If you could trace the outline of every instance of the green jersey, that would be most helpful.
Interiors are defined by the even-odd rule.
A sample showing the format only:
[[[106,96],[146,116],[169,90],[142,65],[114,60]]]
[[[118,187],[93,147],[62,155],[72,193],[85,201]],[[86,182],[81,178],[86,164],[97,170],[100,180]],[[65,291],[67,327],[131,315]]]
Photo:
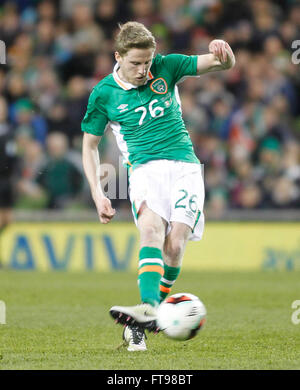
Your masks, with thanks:
[[[140,164],[159,159],[177,160],[194,163],[199,163],[193,149],[192,143],[183,121],[177,83],[187,76],[197,76],[197,56],[190,56],[175,54],[163,56],[159,54],[154,58],[145,84],[137,87],[120,79],[117,73],[118,63],[115,67],[114,71],[99,82],[93,89],[90,95],[86,113],[82,122],[82,131],[99,136],[103,135],[106,128],[110,127],[115,135],[118,146],[124,158],[124,162],[133,168]]]

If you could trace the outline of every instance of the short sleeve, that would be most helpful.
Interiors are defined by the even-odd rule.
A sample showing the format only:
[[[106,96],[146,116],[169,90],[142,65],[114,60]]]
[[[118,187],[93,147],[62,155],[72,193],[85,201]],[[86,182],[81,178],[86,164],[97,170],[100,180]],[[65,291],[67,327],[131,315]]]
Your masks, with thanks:
[[[162,57],[163,66],[164,66],[168,69],[169,73],[173,76],[175,84],[183,78],[187,76],[197,76],[197,55],[190,56],[178,54],[170,54]]]
[[[93,134],[93,135],[102,136],[104,132],[106,126],[109,121],[107,115],[105,108],[100,100],[99,94],[94,88],[91,93],[88,101],[87,110],[85,115],[82,121],[81,126],[82,131]]]

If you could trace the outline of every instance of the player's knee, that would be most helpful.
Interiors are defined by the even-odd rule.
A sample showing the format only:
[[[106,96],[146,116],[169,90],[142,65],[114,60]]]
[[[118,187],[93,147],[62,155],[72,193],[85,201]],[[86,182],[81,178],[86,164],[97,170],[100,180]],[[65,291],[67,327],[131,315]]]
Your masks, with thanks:
[[[182,239],[178,239],[174,240],[171,240],[165,244],[164,251],[167,256],[170,260],[170,261],[178,263],[181,259],[182,258],[185,246],[185,241]]]
[[[160,226],[152,225],[147,225],[140,229],[141,239],[142,246],[151,245],[162,246],[163,241],[164,237],[163,231]]]

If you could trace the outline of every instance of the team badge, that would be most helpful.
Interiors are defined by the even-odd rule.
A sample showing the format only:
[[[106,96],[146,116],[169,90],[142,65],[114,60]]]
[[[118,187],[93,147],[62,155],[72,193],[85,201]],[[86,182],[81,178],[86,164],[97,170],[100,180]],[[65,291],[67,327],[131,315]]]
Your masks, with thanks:
[[[156,93],[159,94],[166,94],[168,90],[168,86],[166,82],[163,78],[159,78],[155,80],[150,84],[150,86],[151,90]]]

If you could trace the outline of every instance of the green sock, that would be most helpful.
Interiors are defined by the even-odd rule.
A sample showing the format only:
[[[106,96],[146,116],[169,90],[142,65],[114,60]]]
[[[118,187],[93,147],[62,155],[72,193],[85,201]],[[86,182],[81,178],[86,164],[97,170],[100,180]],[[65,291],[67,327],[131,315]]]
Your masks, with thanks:
[[[173,267],[169,266],[166,264],[164,264],[164,272],[163,276],[160,281],[160,302],[162,302],[167,296],[170,292],[172,287],[176,280],[180,272],[181,267]]]
[[[162,258],[162,253],[160,249],[152,247],[144,247],[140,249],[139,258],[139,269],[138,282],[140,293],[142,303],[143,302],[151,304],[153,306],[157,306],[160,300],[159,293],[160,280],[164,272],[164,264]]]

